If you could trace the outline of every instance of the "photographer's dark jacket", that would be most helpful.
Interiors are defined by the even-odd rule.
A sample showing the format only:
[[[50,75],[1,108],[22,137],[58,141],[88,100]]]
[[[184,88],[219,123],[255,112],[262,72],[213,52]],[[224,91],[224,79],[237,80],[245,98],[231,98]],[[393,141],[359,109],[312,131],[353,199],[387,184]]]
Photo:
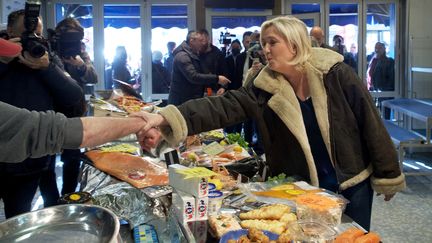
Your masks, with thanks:
[[[228,84],[228,90],[238,89],[242,86],[244,67],[247,54],[246,51],[241,53],[235,57],[231,55],[226,58],[226,61],[228,69],[228,78],[232,82]]]
[[[77,110],[82,108],[82,103],[83,93],[77,82],[66,73],[57,65],[51,61],[48,68],[44,70],[38,70],[32,69],[20,63],[16,59],[8,64],[0,63],[0,101],[7,103],[20,108],[25,108],[29,110],[42,111],[55,110],[59,112],[64,112],[73,109]],[[23,163],[15,164],[8,164],[0,163],[1,171],[7,173],[21,174],[36,173],[45,168],[49,160],[45,157],[35,159],[26,159]],[[30,138],[22,137],[23,142]],[[14,151],[9,152],[14,154]]]
[[[190,99],[194,99],[203,97],[205,89],[205,87],[218,84],[218,75],[214,74],[205,74],[201,66],[200,60],[198,56],[194,54],[188,44],[184,41],[181,45],[176,48],[173,53],[174,54],[173,71],[168,101],[168,104],[179,105]]]
[[[358,184],[370,177],[374,190],[379,193],[390,194],[398,192],[405,187],[405,179],[400,169],[396,152],[393,144],[372,101],[371,97],[365,86],[351,68],[342,62],[344,58],[335,52],[321,48],[313,48],[312,56],[305,65],[313,104],[320,131],[336,174],[340,190],[344,190]],[[193,134],[235,124],[248,118],[255,119],[262,135],[266,156],[272,176],[283,172],[288,175],[299,175],[315,186],[319,185],[317,171],[308,140],[298,100],[292,87],[282,75],[265,67],[248,86],[227,92],[223,96],[213,97],[190,101],[178,107],[168,106],[160,111],[171,126],[163,128],[164,137],[172,144],[181,141],[189,134]]]

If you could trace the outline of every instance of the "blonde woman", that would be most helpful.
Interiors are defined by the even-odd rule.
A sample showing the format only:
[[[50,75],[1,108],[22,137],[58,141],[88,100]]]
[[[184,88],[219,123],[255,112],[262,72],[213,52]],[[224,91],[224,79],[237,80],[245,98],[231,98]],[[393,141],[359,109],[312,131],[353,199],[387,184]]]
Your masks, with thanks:
[[[297,18],[284,16],[264,22],[261,28],[261,41],[268,63],[249,85],[238,90],[228,92],[220,97],[212,97],[190,101],[178,107],[170,106],[163,109],[157,114],[138,114],[148,122],[142,133],[153,127],[159,127],[167,140],[174,144],[183,140],[187,135],[231,125],[250,118],[255,119],[262,135],[266,156],[272,175],[284,174],[301,176],[312,184],[340,193],[350,201],[345,212],[367,230],[369,229],[373,191],[385,195],[385,200],[389,200],[405,187],[405,179],[399,167],[396,151],[367,90],[353,70],[343,62],[343,57],[336,52],[322,48],[312,48],[305,25]]]

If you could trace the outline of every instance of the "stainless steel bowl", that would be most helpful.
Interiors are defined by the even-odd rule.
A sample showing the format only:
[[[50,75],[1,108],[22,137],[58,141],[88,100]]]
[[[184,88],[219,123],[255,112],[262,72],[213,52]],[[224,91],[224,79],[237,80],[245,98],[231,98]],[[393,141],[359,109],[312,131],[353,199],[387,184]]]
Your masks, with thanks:
[[[85,243],[100,242],[121,242],[119,234],[119,221],[115,214],[105,208],[91,205],[73,204],[61,205],[47,208],[19,215],[0,223],[0,242],[27,242],[35,243],[39,242],[43,243],[54,242],[71,242],[76,243],[81,242]]]

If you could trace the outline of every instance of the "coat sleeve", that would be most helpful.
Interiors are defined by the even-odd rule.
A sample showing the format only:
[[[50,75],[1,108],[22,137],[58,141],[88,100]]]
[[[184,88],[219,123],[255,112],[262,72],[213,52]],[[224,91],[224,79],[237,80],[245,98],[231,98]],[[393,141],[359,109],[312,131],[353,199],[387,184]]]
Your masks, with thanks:
[[[188,54],[184,52],[179,52],[181,53],[176,54],[174,60],[175,64],[190,83],[202,85],[208,85],[217,84],[218,80],[218,76],[214,74],[208,74],[200,73],[193,64],[191,59],[189,55]]]
[[[366,87],[355,72],[345,64],[340,64],[338,75],[340,80],[344,80],[341,84],[343,88],[345,97],[350,105],[356,119],[368,156],[373,168],[373,173],[371,178],[372,186],[376,192],[386,194],[393,194],[405,188],[405,178],[400,168],[396,151],[392,141],[389,135]]]
[[[83,92],[81,88],[75,80],[66,72],[54,63],[50,63],[48,68],[40,72],[41,79],[47,86],[50,90],[54,98],[56,104],[65,107],[70,107],[79,104],[82,100],[83,96]]]
[[[53,154],[61,152],[62,148],[78,148],[81,144],[83,133],[82,121],[78,118],[67,119],[64,115],[50,111],[46,112],[37,112],[19,108],[0,102],[0,111],[2,114],[0,117],[0,143],[0,161],[7,162],[20,162],[29,157],[36,158],[49,154]]]
[[[160,110],[160,114],[168,121],[169,126],[161,130],[165,138],[170,144],[175,145],[184,140],[187,135],[192,135],[198,133],[228,126],[244,121],[250,117],[254,117],[257,105],[255,96],[253,92],[245,88],[241,88],[238,90],[231,90],[220,96],[214,96],[191,100],[177,107],[170,105]]]

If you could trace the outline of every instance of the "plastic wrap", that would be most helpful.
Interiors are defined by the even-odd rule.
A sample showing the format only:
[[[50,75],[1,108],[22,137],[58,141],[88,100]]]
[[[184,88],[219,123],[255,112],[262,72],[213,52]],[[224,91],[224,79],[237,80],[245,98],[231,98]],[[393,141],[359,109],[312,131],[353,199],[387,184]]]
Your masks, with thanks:
[[[94,200],[94,204],[105,207],[113,211],[119,217],[128,221],[132,227],[134,227],[158,218],[166,218],[171,202],[168,194],[171,192],[171,188],[166,186],[161,189],[150,190],[151,189],[141,190],[136,188],[125,182],[121,182],[105,173],[89,165],[84,165],[81,177],[81,191],[86,191],[92,194]],[[147,195],[146,192],[152,191],[153,198]],[[160,190],[165,191],[161,194]],[[158,194],[155,195],[155,190]],[[156,195],[160,197],[154,197]]]

